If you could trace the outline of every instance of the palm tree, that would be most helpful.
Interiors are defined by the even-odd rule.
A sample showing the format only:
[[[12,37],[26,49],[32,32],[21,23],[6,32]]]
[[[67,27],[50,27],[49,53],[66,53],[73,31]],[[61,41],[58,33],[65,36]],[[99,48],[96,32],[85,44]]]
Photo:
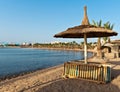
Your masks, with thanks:
[[[101,38],[99,36],[97,43],[97,56],[101,58],[102,57],[101,48]],[[102,27],[102,20],[98,21],[100,22],[95,22],[94,19],[92,22],[94,23],[92,25],[99,27]]]
[[[92,25],[99,27],[104,27],[104,28],[112,30],[114,26],[114,24],[111,24],[109,21],[102,25],[102,20],[98,21],[100,22],[95,22],[94,19],[92,22],[94,23]],[[101,51],[101,43],[100,38],[98,38],[97,47],[97,51],[98,49],[97,54],[97,55],[101,57],[102,56]],[[105,42],[106,44],[107,41],[110,42],[110,37],[103,37],[103,39]]]
[[[94,22],[96,21],[92,20],[93,23],[91,24],[98,27],[102,27],[102,20],[98,21],[100,22]]]
[[[111,24],[109,21],[104,24],[104,28],[112,30],[114,26],[114,24]],[[110,42],[110,37],[103,37],[103,39],[105,42],[106,44],[107,41]]]

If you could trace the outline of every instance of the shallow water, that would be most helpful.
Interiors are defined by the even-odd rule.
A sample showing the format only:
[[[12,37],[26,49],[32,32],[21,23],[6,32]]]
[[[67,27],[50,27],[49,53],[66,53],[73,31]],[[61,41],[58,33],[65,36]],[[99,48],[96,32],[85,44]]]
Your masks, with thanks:
[[[53,66],[61,64],[67,61],[74,60],[78,60],[83,59],[83,57],[84,53],[82,52],[70,51],[54,50],[43,50],[39,49],[23,48],[0,48],[0,76],[5,76],[14,74],[18,74],[23,72],[36,70],[38,69],[42,69]],[[88,57],[92,56],[92,53],[88,53]]]

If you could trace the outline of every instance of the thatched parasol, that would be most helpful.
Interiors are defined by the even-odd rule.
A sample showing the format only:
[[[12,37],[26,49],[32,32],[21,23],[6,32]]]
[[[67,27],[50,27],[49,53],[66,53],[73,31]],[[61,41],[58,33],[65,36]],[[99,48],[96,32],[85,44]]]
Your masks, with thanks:
[[[103,37],[114,36],[118,35],[117,34],[117,33],[111,30],[106,29],[102,27],[98,27],[91,25],[90,25],[87,15],[87,8],[85,5],[84,10],[84,17],[81,25],[70,28],[69,28],[65,31],[62,32],[55,35],[54,37],[65,38],[84,38],[84,45],[85,59],[85,63],[87,63],[87,38]]]

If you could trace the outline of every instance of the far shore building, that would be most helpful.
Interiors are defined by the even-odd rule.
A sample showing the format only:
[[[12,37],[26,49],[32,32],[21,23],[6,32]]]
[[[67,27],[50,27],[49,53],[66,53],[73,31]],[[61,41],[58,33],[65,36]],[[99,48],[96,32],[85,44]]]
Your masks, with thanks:
[[[69,43],[67,42],[62,42],[58,41],[54,41],[49,43],[54,44],[65,43]]]
[[[54,42],[49,42],[52,44],[61,43],[58,41],[52,41]]]

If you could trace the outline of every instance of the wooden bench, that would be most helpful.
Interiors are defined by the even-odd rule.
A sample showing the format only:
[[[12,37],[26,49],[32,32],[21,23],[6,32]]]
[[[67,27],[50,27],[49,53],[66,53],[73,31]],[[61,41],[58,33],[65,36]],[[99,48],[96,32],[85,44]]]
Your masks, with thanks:
[[[109,65],[103,64],[105,65],[101,64],[89,64],[79,63],[71,62],[68,62],[64,63],[64,77],[69,78],[80,78],[89,80],[98,82],[103,83],[107,83],[111,81],[111,69]]]

